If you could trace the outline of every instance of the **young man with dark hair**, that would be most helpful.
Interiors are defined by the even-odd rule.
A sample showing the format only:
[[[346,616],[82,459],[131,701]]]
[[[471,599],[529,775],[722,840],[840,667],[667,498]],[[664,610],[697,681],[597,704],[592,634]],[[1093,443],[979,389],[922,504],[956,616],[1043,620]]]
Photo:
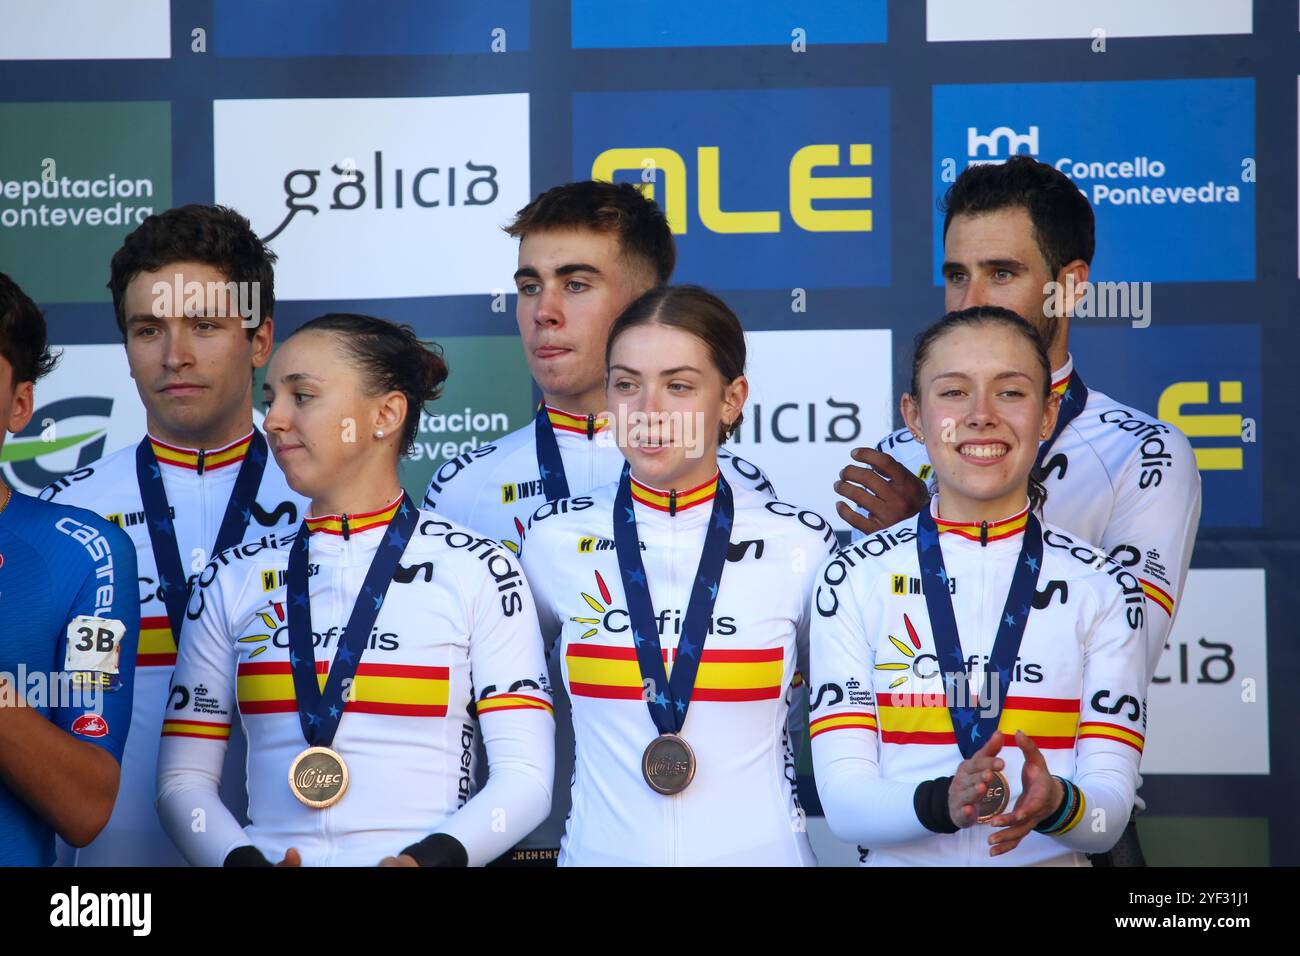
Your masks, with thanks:
[[[1190,564],[1201,508],[1200,480],[1194,453],[1185,436],[1174,426],[1122,404],[1085,385],[1070,356],[1068,339],[1074,296],[1083,292],[1094,250],[1094,214],[1086,198],[1065,174],[1030,157],[1016,156],[1003,163],[971,166],[958,177],[945,196],[943,279],[947,312],[985,304],[1007,308],[1028,319],[1044,340],[1053,368],[1052,383],[1062,402],[1056,431],[1040,448],[1035,475],[1048,491],[1043,515],[1050,522],[1101,549],[1137,578],[1145,598],[1129,610],[1147,628],[1148,683],[1165,646]],[[852,457],[868,467],[846,466],[835,488],[849,503],[836,503],[840,516],[865,535],[875,533],[914,514],[927,504],[931,467],[923,442],[944,440],[942,435],[916,436],[904,427],[883,439],[874,449],[854,449]],[[1132,826],[1103,863],[1142,865],[1141,851]],[[971,455],[989,456],[987,449],[971,449]]]
[[[675,244],[664,212],[633,185],[581,180],[549,189],[520,210],[505,231],[520,242],[515,280],[518,293],[516,317],[530,371],[544,398],[534,421],[518,430],[442,464],[434,474],[424,504],[518,552],[528,517],[547,502],[582,494],[619,479],[625,460],[607,426],[605,350],[609,329],[620,313],[643,292],[669,281],[675,264]],[[561,688],[558,655],[551,653],[550,668],[557,724],[556,775],[551,816],[515,853],[518,861],[554,862],[568,809],[573,753],[568,701]],[[721,448],[718,457],[727,479],[772,495],[772,486],[761,469]]]
[[[238,212],[218,206],[188,205],[151,216],[129,235],[112,259],[109,286],[130,369],[146,411],[148,433],[138,445],[126,447],[49,485],[41,497],[80,505],[115,520],[133,540],[139,569],[141,630],[131,743],[124,756],[122,791],[111,821],[97,840],[74,855],[76,865],[184,865],[184,860],[162,829],[154,809],[158,744],[166,710],[193,707],[206,688],[170,686],[190,586],[199,572],[220,551],[296,527],[307,504],[288,487],[252,420],[252,373],[268,361],[272,350],[274,298],[273,255]],[[227,801],[241,804],[242,770],[237,764],[241,747],[232,746]]]
[[[109,820],[119,788],[121,759],[130,731],[139,613],[135,592],[136,560],[129,538],[114,525],[88,510],[40,501],[17,492],[0,479],[0,695],[0,865],[45,866],[54,861],[56,833],[75,847],[91,842]],[[20,433],[32,418],[34,384],[54,367],[44,320],[36,306],[6,274],[0,276],[0,448],[6,432]]]

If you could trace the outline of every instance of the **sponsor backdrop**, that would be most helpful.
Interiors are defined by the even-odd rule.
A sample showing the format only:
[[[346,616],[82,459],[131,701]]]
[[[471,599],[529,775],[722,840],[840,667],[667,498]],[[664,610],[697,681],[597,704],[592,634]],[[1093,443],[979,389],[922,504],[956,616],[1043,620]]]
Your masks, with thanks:
[[[0,472],[25,491],[140,437],[144,418],[122,354],[105,286],[109,255],[142,217],[177,203],[218,201],[241,209],[278,252],[279,337],[324,310],[366,311],[409,323],[444,348],[453,373],[443,398],[424,418],[404,480],[417,494],[439,462],[526,424],[536,399],[514,332],[514,244],[498,228],[534,194],[558,182],[593,176],[640,183],[666,210],[680,247],[678,278],[719,289],[750,330],[752,399],[736,450],[766,467],[782,497],[834,516],[830,484],[853,446],[872,442],[893,425],[915,333],[940,313],[941,224],[934,202],[964,167],[1027,152],[1069,174],[1097,208],[1095,279],[1115,286],[1074,322],[1073,353],[1089,384],[1181,427],[1195,447],[1205,495],[1194,569],[1151,695],[1143,825],[1152,861],[1300,864],[1300,832],[1288,820],[1300,776],[1294,675],[1300,672],[1300,597],[1290,581],[1300,548],[1300,512],[1294,506],[1297,429],[1290,357],[1300,350],[1296,161],[1300,4],[1243,0],[1041,0],[1029,6],[1012,0],[663,1],[635,8],[605,0],[319,0],[307,8],[284,0],[0,1],[0,262],[44,307],[64,365],[38,389],[33,425],[3,448]],[[818,833],[826,861],[856,857]]]

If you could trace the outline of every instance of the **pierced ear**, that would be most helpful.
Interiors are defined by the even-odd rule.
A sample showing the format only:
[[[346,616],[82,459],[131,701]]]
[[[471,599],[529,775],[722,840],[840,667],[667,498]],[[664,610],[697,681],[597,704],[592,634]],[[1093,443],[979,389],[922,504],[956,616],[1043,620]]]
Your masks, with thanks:
[[[903,392],[900,396],[899,406],[901,415],[907,428],[924,443],[924,431],[922,426],[920,405],[909,392]]]

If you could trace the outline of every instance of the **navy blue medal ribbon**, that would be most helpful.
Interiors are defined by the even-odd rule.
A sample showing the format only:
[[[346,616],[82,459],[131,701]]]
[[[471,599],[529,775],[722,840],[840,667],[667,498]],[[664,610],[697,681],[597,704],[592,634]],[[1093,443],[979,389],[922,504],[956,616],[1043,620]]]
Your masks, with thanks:
[[[692,586],[672,674],[669,680],[641,554],[630,483],[630,468],[625,464],[616,494],[613,520],[615,547],[628,610],[636,653],[642,679],[651,681],[656,695],[647,702],[650,715],[660,734],[679,734],[685,721],[726,560],[734,511],[733,494],[720,473],[703,548]]]
[[[536,455],[545,496],[548,501],[556,501],[570,496],[562,458],[546,406],[543,402],[535,417],[535,437]]]
[[[137,478],[153,553],[160,580],[159,586],[174,639],[179,641],[190,590],[179,553],[175,530],[161,474],[161,467],[153,450],[150,438],[146,436],[137,447],[136,458]],[[209,558],[242,542],[251,519],[251,510],[264,473],[268,454],[266,440],[255,428],[239,471]]]
[[[287,612],[291,670],[302,730],[309,746],[329,747],[334,739],[346,702],[344,688],[354,677],[397,566],[416,527],[419,513],[404,492],[400,506],[388,526],[382,542],[373,557],[362,587],[341,636],[322,692],[316,676],[308,580],[309,529],[305,520],[299,527],[297,539],[290,552],[286,581],[288,603]]]
[[[927,507],[919,513],[917,527],[917,550],[924,594],[940,668],[943,673],[949,708],[958,745],[964,758],[971,758],[997,730],[1009,688],[1015,663],[1031,610],[1043,554],[1042,528],[1034,514],[1028,513],[1020,552],[991,653],[984,669],[984,682],[978,700],[971,692],[973,681],[968,680],[937,528]],[[996,708],[991,708],[990,687],[998,693]]]
[[[1040,470],[1052,446],[1067,426],[1083,411],[1089,394],[1087,387],[1077,371],[1072,372],[1065,391],[1062,395],[1055,427],[1050,438],[1041,444],[1038,450],[1035,465],[1035,472]]]

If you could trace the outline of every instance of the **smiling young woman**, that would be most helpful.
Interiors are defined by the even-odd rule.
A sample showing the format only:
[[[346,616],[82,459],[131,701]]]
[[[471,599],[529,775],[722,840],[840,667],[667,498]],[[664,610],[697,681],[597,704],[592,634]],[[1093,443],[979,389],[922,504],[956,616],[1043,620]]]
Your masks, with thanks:
[[[530,593],[515,558],[505,548],[410,502],[398,479],[398,461],[414,441],[420,411],[439,394],[448,370],[438,351],[425,348],[409,328],[366,316],[334,313],[311,321],[289,337],[271,361],[265,388],[268,441],[290,485],[313,503],[298,532],[222,553],[199,578],[189,607],[173,683],[184,692],[164,723],[159,765],[159,813],[169,833],[192,863],[211,865],[479,865],[494,859],[532,829],[549,811],[554,730],[545,664]],[[248,739],[249,828],[242,830],[216,796],[223,754],[236,709]],[[481,730],[491,769],[486,787],[472,794],[473,757]],[[191,825],[196,807],[203,810],[207,825],[197,832]]]
[[[609,407],[627,464],[619,481],[592,492],[544,505],[530,517],[520,556],[536,595],[545,638],[559,641],[577,746],[572,807],[560,853],[560,865],[810,865],[814,863],[794,785],[795,770],[787,725],[789,704],[802,690],[810,600],[816,565],[835,543],[829,524],[817,514],[729,482],[719,470],[719,447],[740,420],[747,392],[744,331],[723,301],[696,286],[668,286],[648,291],[628,307],[612,326],[607,349]]]
[[[1041,439],[1051,435],[1058,416],[1045,347],[1033,328],[1016,314],[994,306],[951,312],[917,339],[911,388],[901,404],[908,427],[929,450],[938,491],[927,510],[842,550],[823,567],[810,643],[815,697],[809,725],[818,790],[829,826],[839,837],[870,848],[866,865],[1089,865],[1085,853],[1105,851],[1118,840],[1130,818],[1145,727],[1145,643],[1141,584],[1112,558],[1040,520],[1043,492],[1032,478]]]

